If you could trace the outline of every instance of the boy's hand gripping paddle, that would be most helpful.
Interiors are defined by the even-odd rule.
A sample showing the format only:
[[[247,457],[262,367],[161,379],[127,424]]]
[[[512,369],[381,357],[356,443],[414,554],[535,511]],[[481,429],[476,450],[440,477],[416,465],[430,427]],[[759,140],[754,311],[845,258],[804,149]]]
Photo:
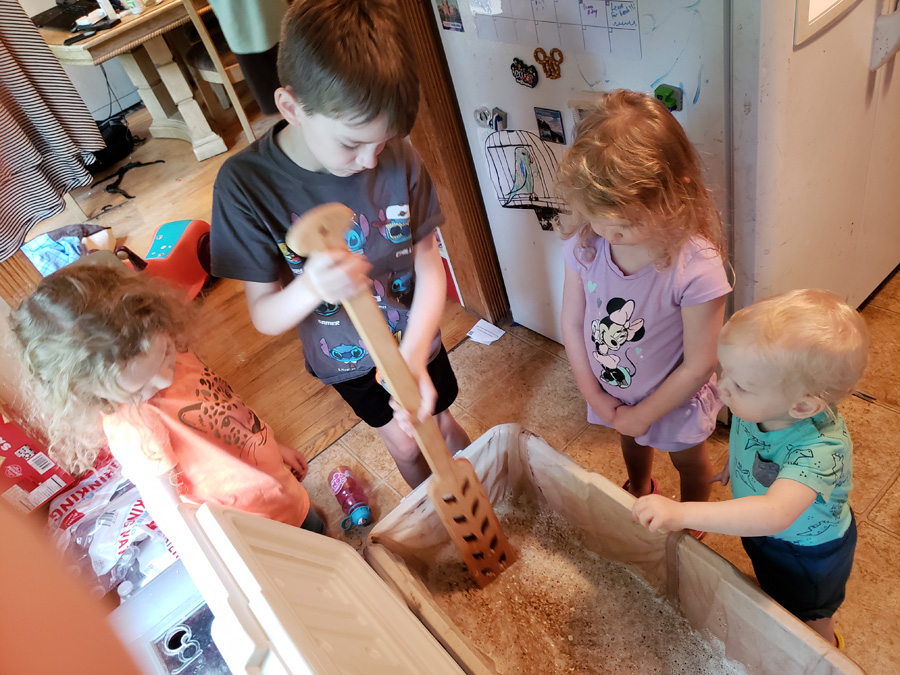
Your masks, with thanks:
[[[471,463],[467,459],[453,459],[433,416],[422,422],[414,417],[421,403],[419,388],[403,358],[383,316],[370,292],[364,289],[342,303],[362,339],[368,348],[393,397],[413,416],[414,436],[433,473],[428,485],[428,494],[438,514],[465,562],[470,573],[481,588],[487,585],[515,560],[515,553],[503,531]],[[293,223],[286,236],[286,245],[302,256],[328,249],[347,249],[343,234],[352,224],[354,214],[350,209],[338,203],[329,203],[313,208]]]

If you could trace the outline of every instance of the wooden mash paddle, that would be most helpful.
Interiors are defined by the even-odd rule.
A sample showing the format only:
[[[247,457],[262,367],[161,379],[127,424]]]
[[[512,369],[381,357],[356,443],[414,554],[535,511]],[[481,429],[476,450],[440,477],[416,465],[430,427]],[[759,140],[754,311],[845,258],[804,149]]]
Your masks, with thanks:
[[[421,401],[419,389],[404,360],[382,314],[370,292],[365,289],[342,303],[394,397],[413,417],[415,438],[433,473],[428,485],[428,494],[438,514],[463,558],[470,573],[481,588],[487,585],[515,560],[515,553],[503,531],[472,465],[467,459],[453,459],[433,416],[422,422],[414,417]],[[354,213],[343,204],[329,203],[313,208],[292,224],[286,236],[286,245],[302,256],[329,249],[347,249],[343,234],[352,224]]]

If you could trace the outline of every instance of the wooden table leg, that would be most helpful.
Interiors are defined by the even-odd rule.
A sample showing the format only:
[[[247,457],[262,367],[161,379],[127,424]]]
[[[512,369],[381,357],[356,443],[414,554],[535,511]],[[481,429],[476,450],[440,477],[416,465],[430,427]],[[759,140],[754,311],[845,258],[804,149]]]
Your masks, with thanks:
[[[138,48],[119,57],[128,76],[136,86],[153,119],[149,132],[155,137],[177,138],[191,143],[197,160],[203,160],[221,153],[227,150],[224,140],[212,130],[189,84],[182,73],[178,64],[173,61],[172,54],[161,35],[148,41]]]
[[[178,136],[162,136],[161,132],[165,133],[165,127],[177,110],[172,98],[160,78],[155,66],[146,51],[141,47],[137,47],[133,51],[124,53],[118,57],[129,78],[134,83],[143,102],[147,108],[152,118],[151,133],[163,137],[180,137]],[[190,141],[189,137],[184,139]]]
[[[224,88],[234,108],[249,143],[253,143],[256,137],[239,97],[236,92],[232,82],[224,67],[213,40],[208,31],[194,4],[194,0],[184,0],[184,5],[199,36],[218,74]]]

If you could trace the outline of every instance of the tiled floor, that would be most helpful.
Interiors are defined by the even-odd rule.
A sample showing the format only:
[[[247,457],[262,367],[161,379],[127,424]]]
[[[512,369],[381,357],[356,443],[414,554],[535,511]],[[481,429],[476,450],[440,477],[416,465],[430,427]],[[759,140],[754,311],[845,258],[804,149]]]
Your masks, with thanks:
[[[863,312],[872,334],[871,363],[858,389],[875,398],[874,402],[851,396],[840,405],[854,440],[854,489],[850,497],[859,525],[858,548],[845,602],[835,618],[846,639],[846,652],[871,674],[900,672],[900,481],[900,369],[894,360],[900,349],[900,274],[896,273],[868,302]],[[585,423],[585,409],[562,347],[520,326],[504,326],[508,333],[489,347],[465,340],[449,354],[460,383],[460,395],[452,410],[473,439],[494,425],[514,421],[536,433],[586,467],[620,483],[627,477],[615,433]],[[409,490],[375,433],[360,423],[312,461],[306,484],[314,502],[325,511],[332,534],[360,548],[371,526],[342,533],[339,526],[342,515],[325,482],[328,471],[339,464],[349,465],[367,487],[376,519],[390,511]],[[711,534],[704,542],[751,576],[752,568],[737,538]],[[677,498],[678,477],[667,457],[658,456],[654,473],[663,494]],[[710,446],[713,465],[720,468],[727,456],[727,429],[719,427]],[[715,500],[729,499],[730,491],[716,483],[712,494]]]

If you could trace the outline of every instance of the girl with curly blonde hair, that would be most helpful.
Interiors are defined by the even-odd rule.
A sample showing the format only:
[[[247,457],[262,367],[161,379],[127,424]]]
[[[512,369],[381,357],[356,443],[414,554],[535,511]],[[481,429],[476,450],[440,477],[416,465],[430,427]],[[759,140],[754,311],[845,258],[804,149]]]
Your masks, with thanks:
[[[175,293],[151,279],[120,266],[74,265],[58,270],[42,280],[11,316],[12,327],[34,404],[36,420],[50,441],[50,452],[61,465],[72,471],[90,469],[104,444],[138,488],[151,514],[166,534],[181,529],[176,507],[180,501],[199,503],[210,501],[324,533],[325,529],[300,482],[307,472],[307,463],[302,454],[279,443],[268,426],[231,390],[227,383],[204,366],[188,348],[189,312]]]

